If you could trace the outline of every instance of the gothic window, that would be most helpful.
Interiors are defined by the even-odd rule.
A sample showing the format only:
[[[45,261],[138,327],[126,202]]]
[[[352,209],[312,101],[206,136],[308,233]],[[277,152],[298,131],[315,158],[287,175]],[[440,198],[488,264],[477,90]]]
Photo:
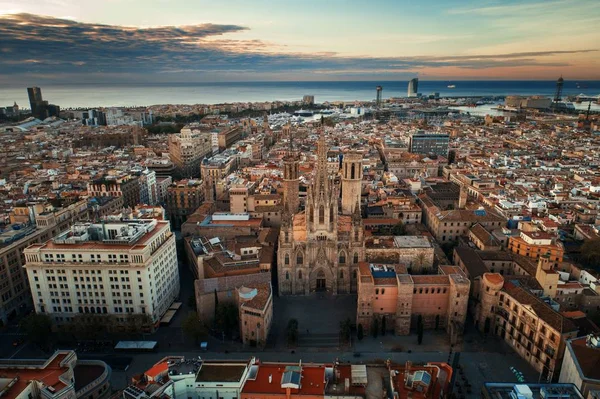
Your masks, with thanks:
[[[289,265],[290,261],[289,254],[285,254],[284,260],[284,264],[287,265]]]
[[[359,258],[358,253],[354,253],[353,262],[355,264],[357,264],[359,262]]]
[[[324,224],[325,222],[324,223],[325,218],[324,207],[322,204],[319,209],[319,222],[320,224]]]
[[[302,280],[302,273],[301,269],[298,273],[298,279],[301,280]]]
[[[291,279],[290,278],[289,272],[287,271],[286,270],[285,279],[287,280]]]
[[[353,163],[351,167],[351,179],[355,179],[355,164]]]
[[[285,242],[289,242],[289,232],[285,232]]]
[[[302,252],[298,252],[297,255],[296,264],[298,265],[302,265],[303,263],[303,256]]]
[[[342,270],[340,270],[339,277],[340,275],[340,279],[344,279],[344,271]]]
[[[311,224],[312,222],[313,224],[314,220],[313,210],[312,205],[309,210],[309,220]]]
[[[345,254],[342,250],[339,254],[339,258],[338,263],[343,264],[345,264],[346,260]]]
[[[331,223],[333,223],[334,213],[333,207],[330,208],[329,221]]]
[[[356,279],[357,277],[357,270],[354,270],[353,273],[353,279]]]
[[[359,240],[359,232],[360,231],[356,230],[354,236],[354,240],[357,241]]]

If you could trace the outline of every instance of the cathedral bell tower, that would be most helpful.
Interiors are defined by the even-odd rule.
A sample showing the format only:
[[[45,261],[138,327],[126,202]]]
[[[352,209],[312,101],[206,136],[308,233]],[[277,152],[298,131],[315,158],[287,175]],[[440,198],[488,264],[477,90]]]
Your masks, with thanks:
[[[349,152],[344,155],[342,162],[342,214],[347,215],[352,215],[355,207],[357,203],[360,203],[361,194],[362,168],[362,155],[355,152]]]
[[[292,215],[298,212],[299,208],[299,155],[293,150],[293,138],[291,129],[288,122],[283,131],[288,133],[288,137],[289,143],[287,152],[283,159],[283,164],[284,168],[283,173],[283,200],[288,209],[289,213]]]

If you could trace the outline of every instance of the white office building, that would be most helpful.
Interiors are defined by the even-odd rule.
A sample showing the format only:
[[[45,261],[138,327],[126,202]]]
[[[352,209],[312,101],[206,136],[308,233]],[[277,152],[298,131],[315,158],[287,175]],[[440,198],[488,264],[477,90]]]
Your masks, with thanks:
[[[25,249],[26,269],[36,312],[50,315],[57,323],[68,322],[79,314],[113,314],[119,322],[125,322],[128,315],[148,314],[154,324],[158,322],[179,295],[180,285],[175,240],[168,221],[150,219],[95,223],[77,223],[70,229],[43,244],[34,244]]]

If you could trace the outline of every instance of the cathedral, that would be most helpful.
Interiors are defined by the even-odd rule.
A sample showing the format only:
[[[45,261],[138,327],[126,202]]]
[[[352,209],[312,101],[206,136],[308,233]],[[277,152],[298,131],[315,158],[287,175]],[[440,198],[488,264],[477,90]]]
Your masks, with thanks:
[[[299,156],[293,149],[290,127],[286,126],[284,134],[290,134],[289,149],[284,159],[283,199],[284,205],[277,257],[279,295],[306,295],[318,291],[327,291],[334,294],[353,293],[357,292],[358,265],[364,258],[363,226],[360,210],[360,203],[362,172],[362,157],[358,154],[351,153],[344,156],[341,167],[341,184],[336,182],[336,176],[329,173],[327,167],[327,149],[324,128],[320,128],[316,163],[312,182],[308,189],[304,211],[299,211]]]

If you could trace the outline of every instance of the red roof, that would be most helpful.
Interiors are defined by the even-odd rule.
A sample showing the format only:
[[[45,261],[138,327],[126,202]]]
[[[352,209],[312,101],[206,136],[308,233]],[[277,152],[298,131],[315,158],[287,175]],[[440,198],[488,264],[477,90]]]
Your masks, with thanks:
[[[257,363],[258,367],[258,372],[255,380],[247,380],[242,390],[242,394],[278,394],[285,395],[287,389],[281,387],[282,376],[285,370],[286,366],[298,366],[297,364],[269,363]],[[292,395],[324,395],[325,389],[325,365],[309,365],[301,365],[302,370],[301,375],[302,375],[300,389],[291,389]],[[271,382],[268,381],[271,376]]]
[[[167,372],[168,370],[168,363],[166,362],[162,362],[156,364],[151,368],[145,372],[145,375],[150,379],[155,380],[159,375]]]

